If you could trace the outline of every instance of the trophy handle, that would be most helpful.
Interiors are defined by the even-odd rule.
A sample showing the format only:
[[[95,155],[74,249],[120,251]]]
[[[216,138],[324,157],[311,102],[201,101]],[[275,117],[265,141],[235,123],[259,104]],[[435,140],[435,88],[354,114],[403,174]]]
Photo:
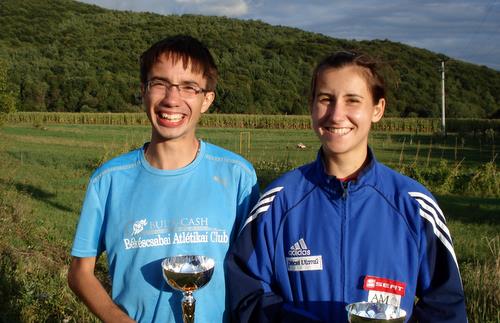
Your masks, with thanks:
[[[182,304],[183,322],[186,323],[194,323],[195,305],[196,301],[191,291],[187,291],[183,293]]]

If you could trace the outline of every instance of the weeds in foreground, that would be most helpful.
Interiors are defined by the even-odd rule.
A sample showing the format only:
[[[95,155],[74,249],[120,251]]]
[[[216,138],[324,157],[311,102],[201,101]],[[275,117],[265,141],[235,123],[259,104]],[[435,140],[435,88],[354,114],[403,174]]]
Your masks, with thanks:
[[[273,180],[277,178],[284,173],[295,167],[288,159],[285,160],[263,160],[257,161],[253,163],[255,169],[258,175],[259,182],[261,189],[265,189]]]
[[[437,165],[429,167],[420,167],[416,163],[404,164],[397,170],[402,173],[416,180],[425,186],[434,193],[439,194],[465,194],[472,197],[489,197],[496,198],[500,197],[500,178],[495,161],[493,160],[482,165],[476,169],[464,168],[462,164],[463,160],[454,164],[442,159]]]
[[[494,238],[486,241],[490,251],[493,261],[482,264],[478,263],[461,265],[462,277],[466,297],[468,312],[468,318],[470,322],[474,322],[491,323],[500,321],[500,292],[498,284],[500,280],[500,236]]]
[[[92,319],[89,313],[76,299],[67,287],[66,276],[69,260],[64,243],[56,243],[47,241],[46,237],[36,232],[36,216],[32,201],[29,194],[18,191],[13,183],[3,177],[0,181],[0,243],[0,322],[75,322],[90,321],[84,318]]]
[[[500,180],[499,175],[497,171],[495,161],[495,157],[492,161],[482,165],[480,167],[473,176],[468,184],[468,191],[476,192],[480,192],[483,196],[500,197]]]

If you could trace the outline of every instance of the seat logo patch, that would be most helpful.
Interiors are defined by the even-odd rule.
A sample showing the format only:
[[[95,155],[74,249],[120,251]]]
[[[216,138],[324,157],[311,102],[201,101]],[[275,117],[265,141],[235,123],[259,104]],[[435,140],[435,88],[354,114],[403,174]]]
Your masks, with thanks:
[[[405,294],[405,290],[406,284],[398,281],[372,276],[367,275],[364,280],[364,284],[363,289],[368,291],[368,297],[367,301],[374,303],[382,303],[389,304],[394,306],[399,307],[401,303],[401,299]]]

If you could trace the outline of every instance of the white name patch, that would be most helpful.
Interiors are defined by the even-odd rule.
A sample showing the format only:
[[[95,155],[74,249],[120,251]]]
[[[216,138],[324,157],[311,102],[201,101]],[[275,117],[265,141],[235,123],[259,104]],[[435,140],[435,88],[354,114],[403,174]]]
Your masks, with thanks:
[[[366,301],[373,303],[382,303],[392,305],[398,308],[401,304],[401,296],[399,295],[386,292],[382,292],[378,291],[370,290],[368,296],[368,300]]]
[[[322,261],[322,256],[321,255],[317,256],[297,257],[286,257],[288,271],[306,271],[323,270]]]

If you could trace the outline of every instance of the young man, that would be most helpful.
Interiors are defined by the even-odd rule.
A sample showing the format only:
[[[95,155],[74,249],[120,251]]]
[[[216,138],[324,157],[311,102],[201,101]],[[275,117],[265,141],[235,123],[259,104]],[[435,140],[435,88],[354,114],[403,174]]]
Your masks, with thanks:
[[[206,287],[196,292],[196,322],[222,322],[225,318],[225,287],[223,261],[228,248],[242,221],[258,197],[255,171],[247,161],[235,154],[195,138],[195,129],[202,113],[206,112],[214,100],[217,77],[217,70],[211,54],[200,42],[190,36],[175,36],[156,43],[141,56],[141,90],[146,111],[152,127],[151,141],[138,149],[113,159],[96,170],[90,179],[71,253],[73,257],[68,276],[69,285],[95,315],[105,322],[181,322],[181,293],[170,289],[162,276],[161,261],[167,256],[192,254],[208,256],[215,260],[215,270],[211,281]],[[102,252],[106,252],[112,284],[111,298],[94,274],[96,260]]]
[[[462,284],[450,234],[443,215],[433,196],[419,183],[394,171],[379,163],[367,145],[371,123],[381,120],[385,109],[385,92],[382,78],[377,71],[376,64],[365,56],[348,53],[337,53],[320,62],[313,75],[311,90],[310,105],[313,127],[321,142],[321,147],[316,161],[289,172],[271,184],[252,211],[228,256],[228,276],[232,315],[236,322],[347,322],[346,304],[359,302],[389,303],[407,312],[406,322],[412,317],[419,322],[467,322]]]

